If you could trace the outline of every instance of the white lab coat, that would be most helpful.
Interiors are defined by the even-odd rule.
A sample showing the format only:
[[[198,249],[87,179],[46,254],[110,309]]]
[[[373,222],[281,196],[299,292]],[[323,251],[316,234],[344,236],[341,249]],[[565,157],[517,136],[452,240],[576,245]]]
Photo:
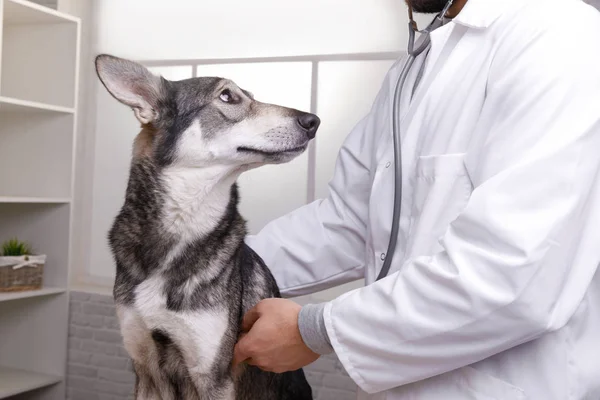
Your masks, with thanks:
[[[392,218],[394,176],[391,125],[392,92],[402,64],[392,67],[370,112],[349,135],[340,152],[329,196],[272,222],[247,242],[264,258],[287,296],[301,295],[364,277],[368,286],[345,294],[325,306],[325,322],[331,342],[345,369],[360,388],[359,398],[396,400],[533,399],[537,400],[600,399],[600,230],[600,13],[578,0],[470,0],[454,21],[434,32],[424,75],[411,100],[419,59],[408,82],[402,104],[403,192],[399,239],[390,274],[382,281],[374,282],[385,258]]]

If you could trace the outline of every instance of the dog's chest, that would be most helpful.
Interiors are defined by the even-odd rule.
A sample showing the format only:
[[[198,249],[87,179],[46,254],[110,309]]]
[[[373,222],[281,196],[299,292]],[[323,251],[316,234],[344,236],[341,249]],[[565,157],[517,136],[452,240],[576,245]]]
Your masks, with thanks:
[[[124,310],[121,320],[124,339],[127,341],[126,336],[131,334],[140,337],[132,331],[140,328],[139,321],[143,321],[143,329],[148,330],[150,334],[154,331],[159,331],[167,335],[179,349],[186,360],[187,365],[191,372],[203,373],[209,371],[215,361],[219,359],[224,337],[231,331],[230,326],[229,312],[226,308],[220,307],[201,308],[193,311],[172,311],[167,308],[167,299],[164,293],[164,281],[159,278],[150,278],[136,288],[134,306]],[[126,323],[133,320],[133,324]]]

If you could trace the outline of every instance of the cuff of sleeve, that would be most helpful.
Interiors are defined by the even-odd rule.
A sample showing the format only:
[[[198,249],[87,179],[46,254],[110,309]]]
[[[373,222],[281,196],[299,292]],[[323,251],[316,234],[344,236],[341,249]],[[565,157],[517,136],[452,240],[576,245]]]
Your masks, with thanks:
[[[325,324],[324,315],[325,302],[320,304],[310,304],[303,307],[300,311],[298,318],[298,322],[300,333],[305,344],[314,352],[320,355],[328,354],[333,352],[333,348],[331,345]]]
[[[353,381],[365,392],[369,394],[375,393],[382,390],[378,390],[364,380],[361,374],[350,360],[347,348],[340,342],[340,338],[333,326],[332,310],[334,303],[333,301],[326,304],[323,314],[330,342],[331,342],[335,345],[336,355],[342,364],[344,368]],[[337,301],[350,294],[347,293],[336,300]]]

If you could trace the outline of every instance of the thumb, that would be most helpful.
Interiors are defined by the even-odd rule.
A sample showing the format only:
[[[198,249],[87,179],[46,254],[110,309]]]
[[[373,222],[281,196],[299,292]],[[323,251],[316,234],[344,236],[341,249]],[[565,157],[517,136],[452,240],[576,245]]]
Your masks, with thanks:
[[[260,313],[257,308],[257,306],[255,306],[255,307],[248,311],[243,318],[241,326],[241,330],[244,332],[248,332],[259,318],[260,317]]]

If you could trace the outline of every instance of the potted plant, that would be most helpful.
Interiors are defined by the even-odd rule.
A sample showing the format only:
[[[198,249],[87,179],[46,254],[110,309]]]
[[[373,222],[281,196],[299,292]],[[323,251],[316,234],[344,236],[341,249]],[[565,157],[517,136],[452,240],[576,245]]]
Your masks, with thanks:
[[[43,281],[43,270],[46,259],[46,255],[33,255],[29,244],[21,241],[15,238],[8,240],[2,244],[0,251],[0,292],[9,292],[31,290],[41,289]]]

